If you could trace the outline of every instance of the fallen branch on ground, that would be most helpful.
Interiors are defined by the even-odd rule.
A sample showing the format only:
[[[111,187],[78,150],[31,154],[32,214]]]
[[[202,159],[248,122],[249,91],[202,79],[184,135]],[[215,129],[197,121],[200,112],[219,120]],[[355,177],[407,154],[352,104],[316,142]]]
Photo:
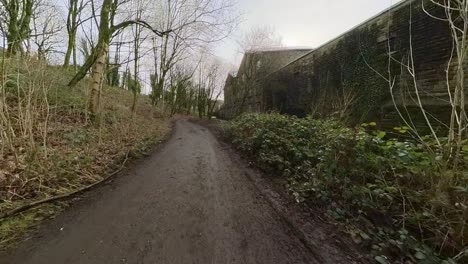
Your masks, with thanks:
[[[69,199],[77,195],[87,191],[100,184],[108,180],[115,175],[120,172],[124,168],[126,163],[128,159],[129,151],[127,151],[125,158],[119,169],[113,172],[103,179],[90,185],[75,191],[68,193],[48,198],[30,203],[14,209],[0,215],[0,220],[9,217],[13,216],[28,210],[47,203],[55,202],[64,200]]]

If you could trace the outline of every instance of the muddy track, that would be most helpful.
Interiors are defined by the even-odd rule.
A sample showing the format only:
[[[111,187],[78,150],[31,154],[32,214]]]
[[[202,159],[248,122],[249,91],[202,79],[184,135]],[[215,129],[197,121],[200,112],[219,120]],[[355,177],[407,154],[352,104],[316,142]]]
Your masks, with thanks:
[[[180,263],[269,263],[338,263],[319,256],[303,243],[295,231],[263,197],[246,175],[244,166],[239,165],[208,130],[196,124],[181,120],[176,123],[175,132],[169,141],[149,158],[126,172],[111,183],[93,191],[58,217],[44,224],[31,239],[23,243],[15,250],[1,255],[0,263],[19,264],[149,263],[153,264]],[[350,257],[343,253],[343,259]]]

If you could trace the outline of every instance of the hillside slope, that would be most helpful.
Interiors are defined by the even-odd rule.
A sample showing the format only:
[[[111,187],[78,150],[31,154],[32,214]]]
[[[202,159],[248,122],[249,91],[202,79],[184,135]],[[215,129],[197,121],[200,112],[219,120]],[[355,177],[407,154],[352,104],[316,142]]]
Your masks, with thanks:
[[[147,151],[170,131],[170,120],[164,117],[159,110],[152,106],[147,96],[139,96],[136,113],[131,112],[132,98],[131,92],[115,87],[104,87],[104,93],[101,97],[102,105],[101,113],[92,123],[85,112],[87,79],[73,89],[65,86],[73,75],[73,70],[49,66],[42,62],[31,60],[26,61],[6,60],[1,63],[0,83],[0,215],[31,202],[72,192],[99,181],[122,166],[125,161],[138,156]],[[44,218],[54,214],[61,206],[46,205],[16,216],[0,220],[0,247],[9,246],[27,230],[30,226]]]

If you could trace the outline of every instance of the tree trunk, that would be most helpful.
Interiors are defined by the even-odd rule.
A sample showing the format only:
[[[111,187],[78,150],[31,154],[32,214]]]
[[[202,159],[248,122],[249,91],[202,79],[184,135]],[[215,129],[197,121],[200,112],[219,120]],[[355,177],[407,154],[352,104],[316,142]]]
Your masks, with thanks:
[[[72,50],[73,58],[73,64],[75,72],[76,72],[77,66],[77,56],[76,41],[75,44],[73,47],[73,52]]]
[[[78,23],[79,14],[84,6],[82,1],[79,8],[78,4],[79,0],[69,0],[69,6],[66,26],[68,35],[68,43],[67,50],[65,56],[64,65],[65,67],[69,65],[72,54],[73,54],[73,62],[76,67],[76,38]]]
[[[89,86],[88,112],[94,117],[99,113],[100,107],[100,100],[102,92],[103,77],[106,69],[108,53],[109,53],[109,46],[112,33],[110,26],[111,25],[110,18],[110,12],[113,4],[112,0],[103,0],[100,17],[99,34],[98,42],[95,49],[93,49],[91,55],[77,73],[74,78],[70,81],[69,86],[72,87],[78,83],[86,74],[92,66],[91,79]]]
[[[9,6],[6,6],[7,11],[9,15],[8,31],[7,38],[7,54],[11,55],[15,55],[17,53],[19,44],[18,41],[20,37],[20,34],[18,26],[18,19],[19,13],[18,15],[19,4],[16,0],[12,0],[14,1],[11,1]]]
[[[135,60],[134,58],[134,82],[135,80],[133,92],[132,112],[133,116],[136,112],[137,98],[137,94],[141,91],[138,91],[139,83],[138,77],[139,71],[139,50],[140,26],[136,24],[135,28],[134,51]]]
[[[73,87],[76,86],[77,83],[85,77],[88,72],[93,66],[94,64],[97,60],[98,56],[97,51],[93,50],[92,49],[90,56],[88,57],[83,65],[78,71],[72,79],[68,84],[69,87]]]
[[[106,69],[106,60],[108,53],[109,47],[109,43],[103,43],[101,47],[97,51],[97,59],[93,67],[91,75],[91,80],[89,90],[89,102],[88,109],[91,114],[95,116],[99,112],[100,108],[100,100],[102,92],[103,77]]]
[[[64,64],[63,66],[65,67],[69,65],[72,55],[73,51],[74,53],[74,48],[76,44],[76,32],[71,32],[70,34],[69,32],[68,45],[67,50],[65,55]],[[73,54],[74,56],[75,57],[77,55]],[[75,62],[75,58],[74,59]]]
[[[135,114],[136,114],[137,97],[137,92],[135,91],[134,90],[133,95],[132,108],[131,108],[133,116]]]

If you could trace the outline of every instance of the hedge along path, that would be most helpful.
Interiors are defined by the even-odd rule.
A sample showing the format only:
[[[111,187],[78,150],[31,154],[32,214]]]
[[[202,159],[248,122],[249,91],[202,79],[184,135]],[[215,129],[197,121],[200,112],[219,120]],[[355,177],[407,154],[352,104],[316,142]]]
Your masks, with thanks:
[[[18,214],[39,206],[45,204],[54,202],[67,200],[72,198],[82,193],[86,192],[103,183],[107,181],[120,172],[125,168],[125,165],[128,160],[130,150],[127,150],[125,158],[120,167],[115,171],[110,174],[106,177],[99,181],[87,186],[72,192],[52,197],[30,203],[14,209],[0,215],[0,220],[17,215]]]

